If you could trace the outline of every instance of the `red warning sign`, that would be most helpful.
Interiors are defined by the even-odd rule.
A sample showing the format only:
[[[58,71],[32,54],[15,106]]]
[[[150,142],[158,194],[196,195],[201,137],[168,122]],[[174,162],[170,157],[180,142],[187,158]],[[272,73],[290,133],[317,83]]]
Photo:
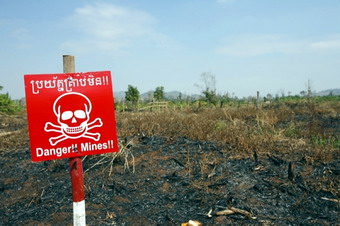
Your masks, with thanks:
[[[103,71],[99,72],[76,73],[56,74],[30,75],[24,75],[26,97],[27,113],[29,130],[32,161],[40,161],[83,156],[85,155],[100,154],[118,151],[118,147],[115,116],[113,91],[110,71]]]

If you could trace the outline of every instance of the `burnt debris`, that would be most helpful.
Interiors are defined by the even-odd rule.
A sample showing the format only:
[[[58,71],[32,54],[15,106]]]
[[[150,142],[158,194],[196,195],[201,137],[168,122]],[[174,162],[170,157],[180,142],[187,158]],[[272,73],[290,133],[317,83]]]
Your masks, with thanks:
[[[87,224],[95,225],[179,225],[190,220],[200,222],[204,225],[263,225],[298,225],[302,224],[313,225],[335,225],[339,223],[340,208],[339,185],[339,176],[340,160],[335,160],[327,164],[301,161],[305,153],[290,155],[278,152],[265,154],[255,151],[247,156],[234,156],[217,143],[193,140],[183,137],[169,141],[161,137],[144,137],[127,148],[134,154],[134,160],[116,158],[111,165],[110,155],[87,156],[83,162],[85,175]],[[2,225],[72,224],[72,199],[67,159],[31,164],[29,151],[25,150],[0,152],[0,203],[0,217]],[[135,172],[126,168],[125,161],[129,161],[130,168],[134,164]],[[126,145],[133,138],[125,138]]]

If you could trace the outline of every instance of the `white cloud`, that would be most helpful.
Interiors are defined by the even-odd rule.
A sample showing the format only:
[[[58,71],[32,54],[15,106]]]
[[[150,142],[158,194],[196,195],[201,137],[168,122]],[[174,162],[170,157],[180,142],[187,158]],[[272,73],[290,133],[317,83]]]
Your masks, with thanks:
[[[317,51],[319,52],[329,53],[336,50],[338,51],[340,47],[340,40],[339,36],[335,36],[331,38],[325,37],[314,38],[314,40],[306,39],[299,39],[285,35],[281,35],[271,34],[263,35],[253,34],[251,35],[242,35],[230,37],[226,38],[223,42],[223,44],[215,49],[217,53],[233,56],[246,57],[250,57],[263,55],[270,54],[285,54],[285,55],[302,53],[307,52],[313,52]]]
[[[314,42],[310,44],[311,49],[316,50],[329,50],[340,49],[340,37],[339,39],[333,40],[326,40],[322,41]]]
[[[130,46],[140,38],[152,34],[156,20],[152,16],[145,12],[137,10],[134,10],[105,3],[99,3],[92,5],[87,5],[81,8],[77,8],[71,16],[67,19],[67,23],[75,29],[77,38],[65,41],[62,45],[64,49],[79,52],[106,51],[113,51],[122,49],[123,47]]]

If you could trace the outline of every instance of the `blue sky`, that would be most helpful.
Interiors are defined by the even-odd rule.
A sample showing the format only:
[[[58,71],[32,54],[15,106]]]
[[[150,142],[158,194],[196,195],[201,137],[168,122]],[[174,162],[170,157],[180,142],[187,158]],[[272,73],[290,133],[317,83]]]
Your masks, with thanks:
[[[75,55],[77,72],[111,70],[115,91],[126,91],[129,84],[136,86],[142,92],[153,90],[158,86],[164,86],[166,91],[176,90],[188,94],[201,92],[195,84],[201,85],[200,75],[204,72],[215,74],[217,91],[222,94],[227,92],[240,97],[254,95],[259,90],[262,96],[284,92],[296,94],[305,89],[309,79],[315,91],[333,88],[340,88],[340,0],[161,0],[110,0],[102,1],[80,0],[0,0],[0,83],[5,89],[1,92],[9,92],[13,99],[24,97],[23,74],[46,74],[62,72],[62,55]]]

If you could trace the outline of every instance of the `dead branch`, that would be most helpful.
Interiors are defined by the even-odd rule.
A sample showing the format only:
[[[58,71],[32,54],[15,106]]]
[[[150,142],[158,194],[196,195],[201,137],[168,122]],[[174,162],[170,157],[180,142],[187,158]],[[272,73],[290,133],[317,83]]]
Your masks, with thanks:
[[[328,201],[339,203],[340,203],[340,200],[336,199],[333,199],[325,197],[321,197],[321,199]]]
[[[237,214],[237,213],[245,216],[251,219],[255,220],[257,218],[255,217],[254,217],[252,213],[245,210],[239,209],[240,208],[229,207],[231,208],[220,211],[216,212],[216,215],[220,216],[227,215]]]

